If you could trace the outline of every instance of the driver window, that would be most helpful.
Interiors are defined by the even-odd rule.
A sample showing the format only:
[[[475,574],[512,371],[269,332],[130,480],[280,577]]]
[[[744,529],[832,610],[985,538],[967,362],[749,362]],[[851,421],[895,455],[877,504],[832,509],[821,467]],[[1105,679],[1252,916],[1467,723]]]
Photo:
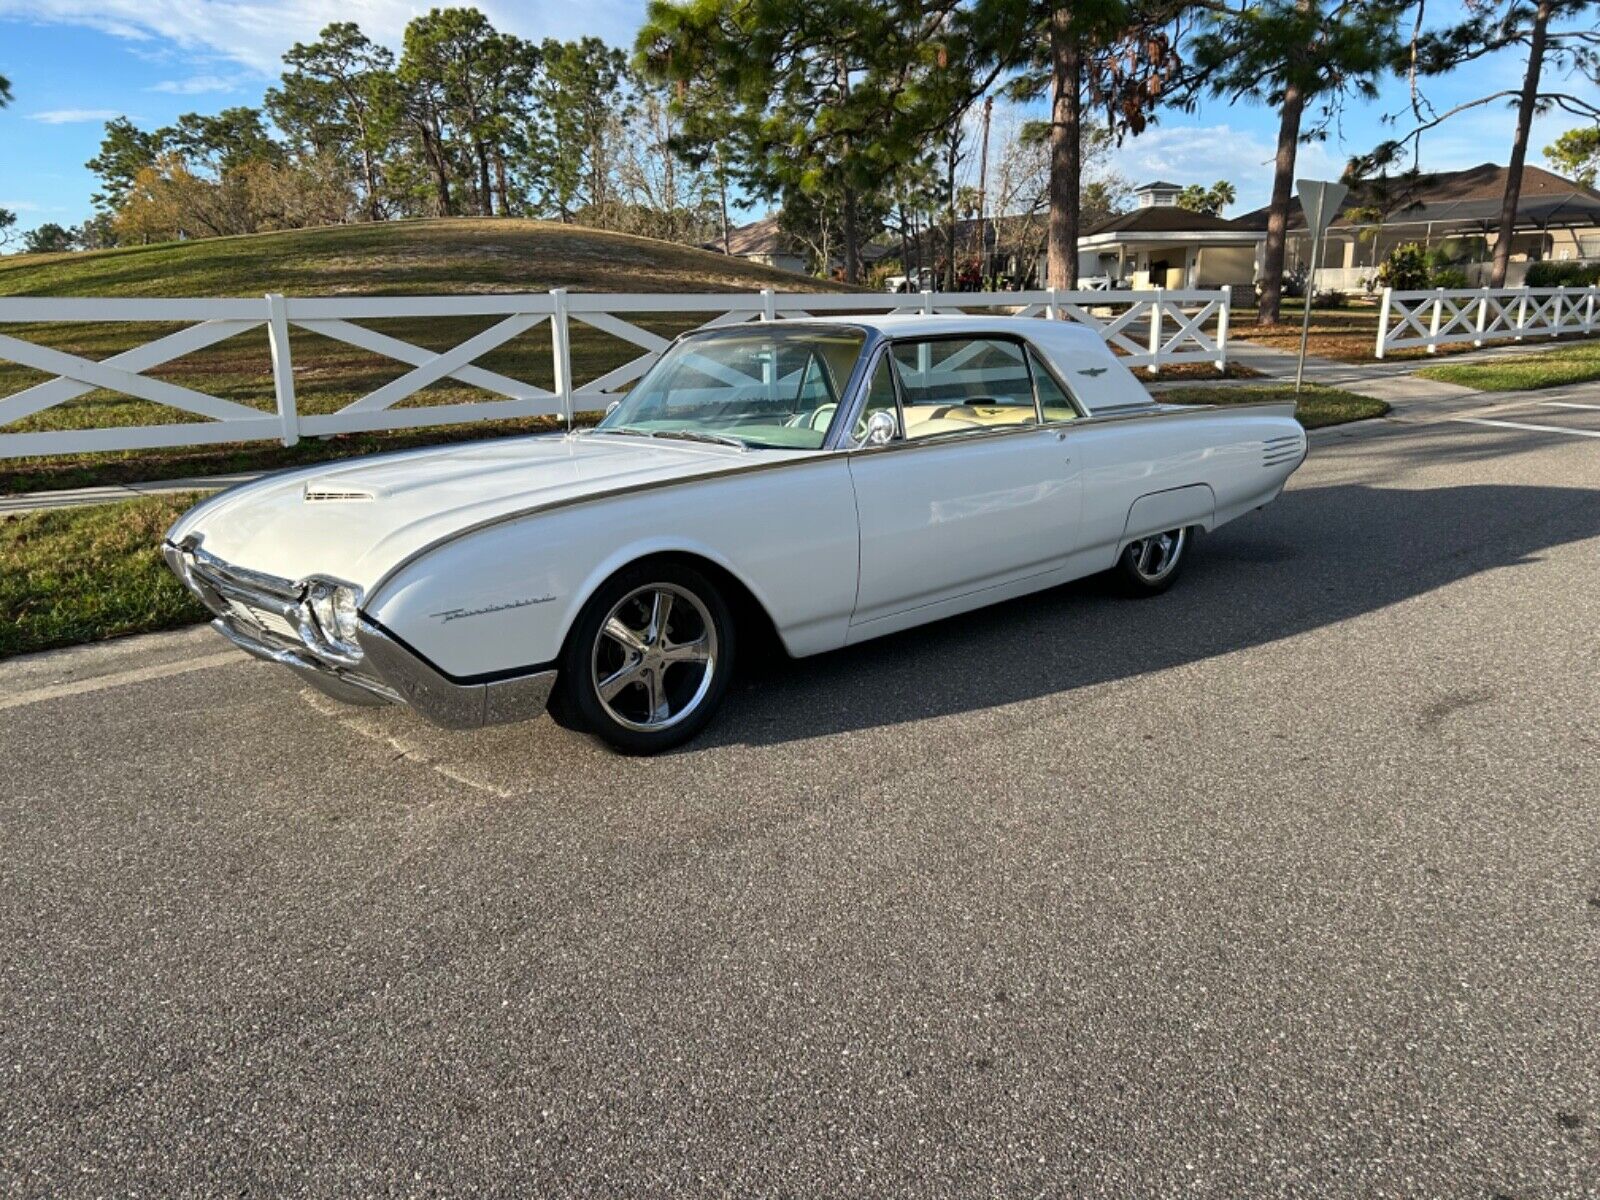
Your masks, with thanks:
[[[892,353],[900,375],[904,398],[904,436],[911,439],[966,432],[1005,425],[1037,424],[1038,418],[1029,370],[1021,345],[1000,339],[960,338],[897,343]]]

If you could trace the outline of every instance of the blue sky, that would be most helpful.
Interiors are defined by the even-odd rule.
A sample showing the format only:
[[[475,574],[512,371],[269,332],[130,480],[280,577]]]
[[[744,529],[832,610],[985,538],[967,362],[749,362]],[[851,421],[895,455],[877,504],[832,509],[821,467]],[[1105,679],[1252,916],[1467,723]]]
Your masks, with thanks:
[[[396,47],[407,19],[431,5],[393,0],[0,0],[0,73],[10,77],[17,100],[0,114],[0,206],[15,210],[24,229],[46,221],[75,223],[90,214],[94,179],[82,165],[96,153],[103,121],[123,113],[145,128],[167,123],[183,112],[259,103],[263,90],[276,78],[279,56],[295,40],[309,40],[330,20],[356,20],[372,37]],[[1133,182],[1159,177],[1182,183],[1231,179],[1240,193],[1232,215],[1266,202],[1277,115],[1264,108],[1212,100],[1190,115],[1166,114],[1153,129],[1117,150],[1114,166]],[[643,0],[518,0],[480,4],[497,26],[533,38],[593,35],[628,46],[644,8]],[[1446,170],[1508,158],[1513,116],[1504,104],[1458,116],[1423,142],[1423,166]],[[1378,103],[1352,107],[1326,143],[1301,147],[1300,175],[1335,178],[1349,152],[1367,149],[1384,135],[1381,115],[1405,106],[1404,81],[1390,81]],[[1484,59],[1452,79],[1431,85],[1429,96],[1440,109],[1476,94],[1519,85],[1522,65],[1513,53]],[[1538,150],[1577,120],[1554,115],[1536,123],[1530,161],[1541,162]],[[1429,18],[1447,19],[1449,8],[1435,4]],[[1592,99],[1600,100],[1600,88],[1573,85]]]

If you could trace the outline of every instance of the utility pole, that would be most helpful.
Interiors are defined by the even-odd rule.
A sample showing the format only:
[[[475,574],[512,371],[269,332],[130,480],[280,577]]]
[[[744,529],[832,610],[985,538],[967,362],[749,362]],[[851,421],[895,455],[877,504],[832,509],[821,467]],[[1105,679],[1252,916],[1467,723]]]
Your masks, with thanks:
[[[979,235],[979,248],[983,258],[983,275],[986,280],[989,276],[991,263],[987,241],[986,222],[987,218],[986,199],[987,165],[993,100],[993,95],[985,97],[982,116],[982,126],[978,196],[977,227]]]

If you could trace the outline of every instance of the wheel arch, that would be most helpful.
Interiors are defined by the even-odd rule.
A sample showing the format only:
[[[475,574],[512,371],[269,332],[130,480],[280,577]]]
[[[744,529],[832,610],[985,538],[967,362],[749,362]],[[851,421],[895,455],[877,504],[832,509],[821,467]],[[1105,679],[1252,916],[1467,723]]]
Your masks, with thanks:
[[[748,649],[760,650],[787,649],[777,626],[766,605],[751,585],[728,565],[705,553],[689,549],[664,547],[642,551],[620,561],[608,560],[607,569],[596,573],[586,585],[582,598],[571,607],[571,614],[561,634],[563,653],[578,623],[580,615],[599,591],[622,572],[648,563],[670,563],[691,568],[703,575],[720,590],[730,609],[739,637]]]

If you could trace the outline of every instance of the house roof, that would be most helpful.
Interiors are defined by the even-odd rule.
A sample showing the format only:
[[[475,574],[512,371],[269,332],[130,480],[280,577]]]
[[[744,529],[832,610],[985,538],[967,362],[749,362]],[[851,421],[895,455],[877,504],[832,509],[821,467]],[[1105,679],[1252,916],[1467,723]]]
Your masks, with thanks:
[[[1424,224],[1428,223],[1480,225],[1490,229],[1498,223],[1508,169],[1492,162],[1459,171],[1397,176],[1355,184],[1333,222],[1334,227],[1374,223],[1369,220],[1351,220],[1349,210],[1378,206],[1386,211],[1385,224]],[[1600,192],[1535,166],[1524,166],[1517,213],[1517,226],[1527,228],[1572,224],[1600,225]],[[1269,209],[1264,207],[1236,219],[1237,227],[1265,231]],[[1290,201],[1289,228],[1305,229],[1305,220],[1297,198]]]
[[[773,214],[729,231],[727,252],[735,256],[768,255],[795,253],[791,239],[779,229],[779,214]],[[707,248],[723,250],[721,239],[707,243]]]
[[[1183,190],[1182,185],[1160,180],[1139,184],[1132,190],[1136,193],[1159,190],[1166,190],[1179,191]]]
[[[1174,206],[1152,206],[1110,217],[1090,227],[1083,236],[1087,237],[1116,233],[1188,233],[1217,230],[1236,232],[1238,228],[1234,223],[1219,216],[1194,212]]]

